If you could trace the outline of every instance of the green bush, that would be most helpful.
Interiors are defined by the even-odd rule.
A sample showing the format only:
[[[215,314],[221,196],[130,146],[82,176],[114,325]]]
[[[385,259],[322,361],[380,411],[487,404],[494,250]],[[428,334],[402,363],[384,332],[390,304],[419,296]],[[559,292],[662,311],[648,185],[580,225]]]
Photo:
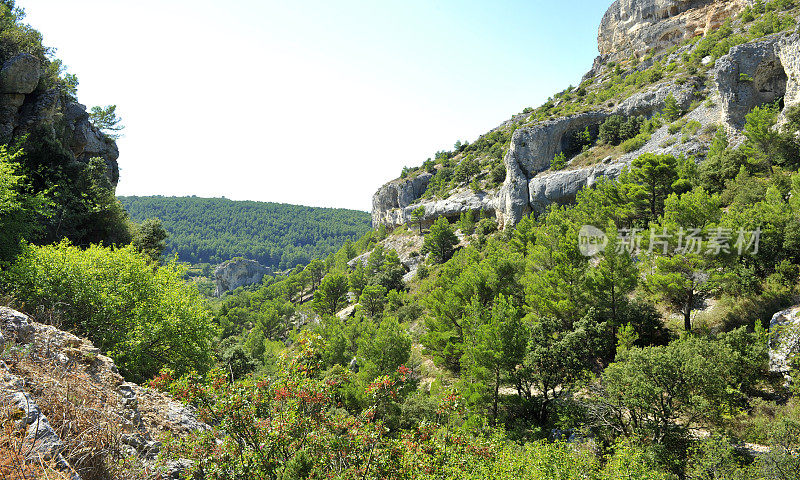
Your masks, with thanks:
[[[621,145],[622,150],[626,153],[630,153],[640,149],[651,139],[651,135],[646,133],[641,133],[635,137],[624,142]]]
[[[556,154],[551,163],[551,170],[560,170],[566,168],[567,160],[565,154],[562,152]]]
[[[9,154],[4,146],[0,146],[0,262],[9,261],[18,253],[21,240],[33,241],[39,232],[40,228],[37,224],[36,219],[47,214],[47,202],[42,195],[26,195],[27,177],[18,173],[19,166],[15,161],[19,154]]]
[[[677,133],[682,130],[682,129],[685,124],[685,122],[677,122],[670,124],[668,128],[668,134],[673,135]]]
[[[211,367],[213,346],[211,341],[216,332],[210,314],[196,289],[182,281],[183,272],[174,264],[156,268],[132,246],[116,249],[94,246],[84,250],[63,242],[52,246],[24,246],[22,252],[2,278],[4,284],[10,286],[12,295],[30,311],[43,309],[57,311],[63,315],[64,328],[91,339],[99,348],[113,358],[124,375],[130,380],[140,382],[155,375],[166,366],[182,374],[191,371],[205,372]]]

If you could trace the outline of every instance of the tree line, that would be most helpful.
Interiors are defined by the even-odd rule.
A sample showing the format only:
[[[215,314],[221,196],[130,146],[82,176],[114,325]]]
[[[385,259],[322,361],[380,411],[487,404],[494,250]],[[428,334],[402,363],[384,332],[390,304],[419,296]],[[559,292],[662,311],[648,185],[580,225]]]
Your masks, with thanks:
[[[159,218],[169,235],[166,244],[166,256],[178,255],[179,260],[193,264],[206,263],[217,264],[235,257],[244,257],[277,269],[287,269],[310,262],[313,258],[322,258],[335,251],[348,239],[356,240],[370,229],[370,217],[368,213],[354,210],[308,207],[294,205],[248,201],[234,201],[223,198],[175,197],[154,196],[150,197],[131,197],[118,197],[134,220],[142,221],[148,218]]]

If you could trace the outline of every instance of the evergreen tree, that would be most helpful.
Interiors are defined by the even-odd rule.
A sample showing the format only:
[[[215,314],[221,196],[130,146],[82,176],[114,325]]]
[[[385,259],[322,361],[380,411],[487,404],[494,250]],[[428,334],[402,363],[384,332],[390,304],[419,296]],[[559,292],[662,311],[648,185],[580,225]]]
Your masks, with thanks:
[[[136,228],[132,243],[137,249],[148,257],[154,262],[159,263],[166,247],[165,241],[169,235],[165,231],[161,222],[158,218],[154,218],[146,220]]]
[[[458,239],[454,233],[449,221],[445,217],[440,217],[433,224],[428,235],[426,235],[423,247],[423,252],[430,253],[434,262],[439,263],[443,263],[451,258],[454,250],[454,246],[458,243]]]
[[[672,191],[672,185],[678,179],[677,160],[674,156],[648,153],[640,156],[631,163],[630,178],[642,186],[642,191],[647,200],[652,218],[656,220],[663,212],[663,203],[665,199]]]
[[[422,222],[424,218],[426,210],[424,206],[419,206],[412,211],[411,216],[412,221],[418,225],[419,233],[421,236],[423,227]]]
[[[665,100],[664,107],[662,111],[662,114],[667,121],[673,122],[680,118],[684,114],[678,103],[675,97],[670,93]]]
[[[316,311],[322,315],[335,315],[346,302],[346,295],[348,291],[348,279],[344,274],[338,273],[331,273],[323,278],[314,295],[314,307]]]

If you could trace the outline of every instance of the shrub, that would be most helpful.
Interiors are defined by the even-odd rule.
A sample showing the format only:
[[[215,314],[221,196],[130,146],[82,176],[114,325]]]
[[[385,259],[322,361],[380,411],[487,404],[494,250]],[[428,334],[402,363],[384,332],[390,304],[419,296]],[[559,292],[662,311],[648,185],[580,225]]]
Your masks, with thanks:
[[[87,337],[114,359],[121,370],[130,380],[139,381],[152,377],[164,367],[169,367],[180,373],[192,371],[206,372],[211,365],[212,339],[216,332],[211,322],[211,315],[196,289],[182,281],[183,272],[174,263],[161,267],[155,267],[131,246],[116,249],[94,246],[84,250],[63,242],[55,245],[41,247],[27,246],[2,278],[4,284],[11,286],[11,293],[29,310],[40,309],[62,311],[65,327]]]
[[[683,112],[675,97],[670,93],[665,100],[664,107],[662,111],[662,114],[666,120],[671,121],[675,121],[683,115]]]
[[[622,143],[621,147],[625,153],[630,153],[640,149],[651,139],[651,135],[646,133],[641,133],[635,137],[626,141]]]
[[[19,153],[12,154],[8,153],[5,146],[0,146],[0,262],[9,261],[18,253],[21,241],[25,240],[30,241],[35,240],[38,229],[35,220],[39,216],[45,216],[47,204],[42,194],[33,196],[25,194],[27,177],[18,173],[19,166],[14,162]]]
[[[500,162],[495,165],[491,170],[491,180],[495,183],[499,184],[505,181],[506,175],[506,168],[504,163]]]
[[[685,124],[686,123],[680,122],[677,122],[670,124],[668,128],[668,134],[673,135],[677,133],[682,129]]]
[[[562,152],[556,154],[554,158],[551,162],[551,170],[560,170],[566,167],[567,160],[565,154]]]

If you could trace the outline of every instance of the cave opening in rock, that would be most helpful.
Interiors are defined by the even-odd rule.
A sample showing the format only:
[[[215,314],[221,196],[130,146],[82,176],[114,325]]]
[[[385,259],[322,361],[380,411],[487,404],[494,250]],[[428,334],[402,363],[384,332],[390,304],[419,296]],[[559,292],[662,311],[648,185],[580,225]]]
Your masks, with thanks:
[[[561,137],[560,144],[560,151],[569,159],[575,156],[583,151],[584,146],[590,146],[595,143],[599,134],[600,123],[593,123],[569,130]],[[588,128],[589,137],[587,140],[585,132]]]
[[[778,60],[762,63],[756,70],[753,80],[753,85],[755,93],[755,105],[760,105],[778,102],[780,108],[783,109],[783,99],[786,93],[788,77],[782,63]]]

